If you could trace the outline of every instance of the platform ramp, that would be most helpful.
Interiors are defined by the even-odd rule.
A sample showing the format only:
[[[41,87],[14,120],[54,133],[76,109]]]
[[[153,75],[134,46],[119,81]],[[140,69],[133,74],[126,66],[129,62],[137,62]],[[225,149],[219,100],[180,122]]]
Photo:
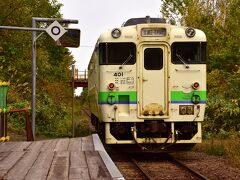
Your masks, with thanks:
[[[122,175],[105,150],[97,134],[94,134],[86,137],[72,138],[65,138],[48,140],[29,142],[10,142],[0,143],[0,179],[5,179],[18,180],[22,179],[31,180],[41,180],[45,179],[50,180],[62,180],[60,179],[69,180],[76,180],[82,179],[86,180],[95,179],[116,179],[120,180],[124,179]]]

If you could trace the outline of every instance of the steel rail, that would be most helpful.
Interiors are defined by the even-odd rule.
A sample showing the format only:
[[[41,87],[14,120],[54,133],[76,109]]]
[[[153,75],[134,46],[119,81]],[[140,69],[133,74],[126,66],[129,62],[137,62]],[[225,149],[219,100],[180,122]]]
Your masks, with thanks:
[[[148,180],[154,180],[154,178],[149,175],[149,172],[148,174],[140,164],[139,166],[139,164],[134,158],[130,157],[129,156],[130,160],[134,163],[134,165],[138,166],[137,167],[143,174]]]
[[[209,180],[209,178],[208,178],[195,170],[194,170],[185,164],[175,158],[169,154],[168,155],[169,159],[175,163],[176,164],[180,166],[192,174],[196,176],[201,179],[205,180]]]

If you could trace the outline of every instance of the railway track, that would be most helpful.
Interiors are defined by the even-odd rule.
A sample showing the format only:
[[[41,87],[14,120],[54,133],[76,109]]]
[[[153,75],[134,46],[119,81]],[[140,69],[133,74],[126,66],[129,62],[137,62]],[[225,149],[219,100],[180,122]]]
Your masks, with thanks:
[[[124,154],[118,154],[118,155],[110,153],[110,155],[117,166],[127,180],[130,179],[146,179],[150,180],[157,179],[165,179],[163,180],[172,179],[197,179],[202,180],[202,179],[206,180],[209,179],[198,172],[190,168],[180,161],[176,159],[172,156],[168,154],[145,154],[141,153],[136,155],[137,154],[128,154],[122,155]]]
[[[129,179],[143,180],[151,178],[147,172],[142,169],[142,168],[135,159],[126,154],[121,154],[114,152],[111,151],[111,150],[107,152],[110,154],[110,155],[115,164],[121,172],[125,178],[126,180]]]
[[[177,165],[182,168],[189,172],[199,179],[208,180],[208,178],[197,171],[189,167],[185,164],[175,158],[169,154],[168,155],[169,159]]]

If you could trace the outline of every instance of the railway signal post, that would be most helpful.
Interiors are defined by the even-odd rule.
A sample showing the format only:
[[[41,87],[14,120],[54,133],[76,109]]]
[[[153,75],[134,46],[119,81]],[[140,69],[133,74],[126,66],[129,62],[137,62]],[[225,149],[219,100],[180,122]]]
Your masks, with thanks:
[[[32,20],[32,27],[27,27],[5,26],[0,26],[1,31],[2,30],[17,30],[32,31],[32,123],[32,129],[34,140],[35,138],[35,128],[36,106],[36,42],[39,37],[45,32],[46,32],[56,41],[60,40],[57,44],[64,47],[77,47],[79,46],[80,36],[80,30],[78,29],[74,29],[66,28],[61,26],[60,23],[69,24],[77,24],[79,20],[65,19],[45,18],[33,17]],[[43,28],[37,28],[37,23],[53,23],[45,29]],[[61,37],[65,36],[65,34],[67,34],[66,36],[70,36],[65,38],[61,41]],[[66,39],[72,40],[70,39],[74,39],[73,43],[69,43],[71,42]],[[37,36],[37,32],[42,32],[38,35]]]

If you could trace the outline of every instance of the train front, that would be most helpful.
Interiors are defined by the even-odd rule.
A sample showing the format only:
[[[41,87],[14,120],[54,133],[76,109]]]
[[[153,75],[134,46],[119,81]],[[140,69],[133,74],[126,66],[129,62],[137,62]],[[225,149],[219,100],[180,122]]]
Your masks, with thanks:
[[[99,119],[105,124],[105,140],[106,144],[137,144],[143,148],[154,144],[164,149],[174,144],[182,145],[200,143],[202,139],[201,124],[204,118],[206,99],[206,36],[202,31],[191,28],[173,26],[162,22],[162,20],[155,18],[146,19],[138,18],[127,22],[124,27],[112,30],[102,34],[99,40],[99,82],[98,103],[101,111]]]

